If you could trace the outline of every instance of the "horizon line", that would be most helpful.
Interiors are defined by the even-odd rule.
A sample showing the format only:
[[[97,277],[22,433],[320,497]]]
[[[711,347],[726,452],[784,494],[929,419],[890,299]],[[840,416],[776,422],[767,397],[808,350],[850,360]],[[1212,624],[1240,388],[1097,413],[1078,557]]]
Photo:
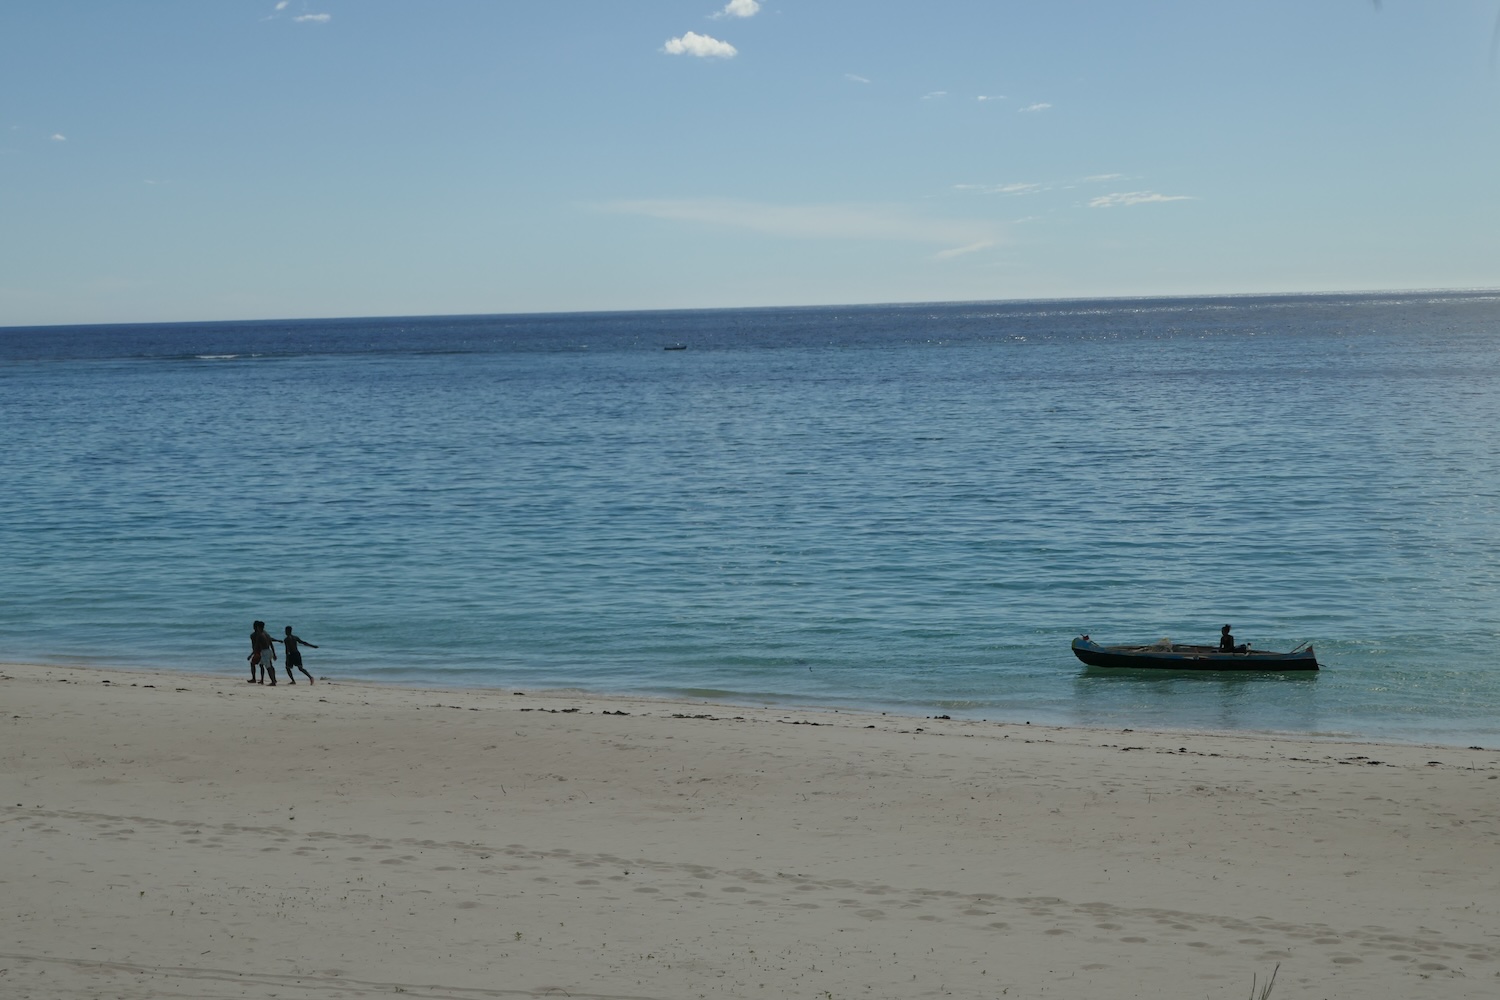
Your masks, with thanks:
[[[1124,302],[1221,299],[1296,298],[1432,295],[1454,296],[1500,294],[1500,286],[1357,289],[1310,291],[1273,291],[1224,293],[1055,296],[985,299],[970,299],[758,305],[562,310],[527,310],[511,312],[375,314],[241,317],[237,318],[188,320],[133,320],[118,322],[49,322],[0,325],[0,333],[22,330],[112,327],[167,326],[197,326],[219,324],[383,321],[394,320],[652,314],[698,312],[732,312],[810,309],[916,308],[933,306],[1004,305],[1069,302]]]

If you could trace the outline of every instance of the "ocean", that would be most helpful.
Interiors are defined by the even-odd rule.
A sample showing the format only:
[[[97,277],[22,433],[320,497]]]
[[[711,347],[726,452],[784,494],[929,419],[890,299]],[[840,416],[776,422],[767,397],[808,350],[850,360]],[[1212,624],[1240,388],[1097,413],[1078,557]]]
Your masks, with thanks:
[[[411,684],[581,691],[1053,724],[1278,732],[1465,745],[1500,745],[1500,324],[1500,292],[951,304],[0,329],[0,660],[168,668],[245,675],[252,619],[319,644],[304,655],[314,676]],[[1315,675],[1122,675],[1085,669],[1070,653],[1069,640],[1215,642],[1222,624],[1260,649],[1312,642],[1324,669]]]

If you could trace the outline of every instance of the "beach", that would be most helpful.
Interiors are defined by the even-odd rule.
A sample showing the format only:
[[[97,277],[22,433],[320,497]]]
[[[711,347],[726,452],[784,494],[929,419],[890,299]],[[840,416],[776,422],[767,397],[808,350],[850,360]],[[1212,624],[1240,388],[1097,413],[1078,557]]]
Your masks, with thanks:
[[[1500,912],[1493,868],[1500,751],[1474,748],[1348,743],[1278,735],[1110,730],[584,696],[567,692],[435,689],[340,682],[252,687],[242,675],[17,665],[0,668],[0,886],[0,995],[19,997],[515,997],[1242,997],[1277,970],[1274,997],[1490,997],[1500,985]]]

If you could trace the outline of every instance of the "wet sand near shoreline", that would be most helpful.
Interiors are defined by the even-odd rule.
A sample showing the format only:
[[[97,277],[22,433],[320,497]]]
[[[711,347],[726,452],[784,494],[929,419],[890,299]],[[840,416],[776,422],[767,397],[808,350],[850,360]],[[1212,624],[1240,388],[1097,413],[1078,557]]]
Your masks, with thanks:
[[[1265,735],[1096,730],[528,692],[407,688],[358,683],[246,685],[244,677],[10,664],[0,668],[0,994],[19,997],[523,997],[1242,997],[1277,968],[1276,997],[1491,997],[1500,987],[1500,907],[1493,862],[1500,845],[1498,749],[1368,744]]]

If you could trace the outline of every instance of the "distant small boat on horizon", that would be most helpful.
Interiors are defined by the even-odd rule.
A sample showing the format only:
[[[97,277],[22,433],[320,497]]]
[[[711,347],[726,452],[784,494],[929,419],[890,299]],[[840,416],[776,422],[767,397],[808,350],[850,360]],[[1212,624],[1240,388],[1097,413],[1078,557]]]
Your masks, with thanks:
[[[664,346],[663,350],[674,351],[685,350],[687,349],[687,345],[681,343],[677,343]]]

